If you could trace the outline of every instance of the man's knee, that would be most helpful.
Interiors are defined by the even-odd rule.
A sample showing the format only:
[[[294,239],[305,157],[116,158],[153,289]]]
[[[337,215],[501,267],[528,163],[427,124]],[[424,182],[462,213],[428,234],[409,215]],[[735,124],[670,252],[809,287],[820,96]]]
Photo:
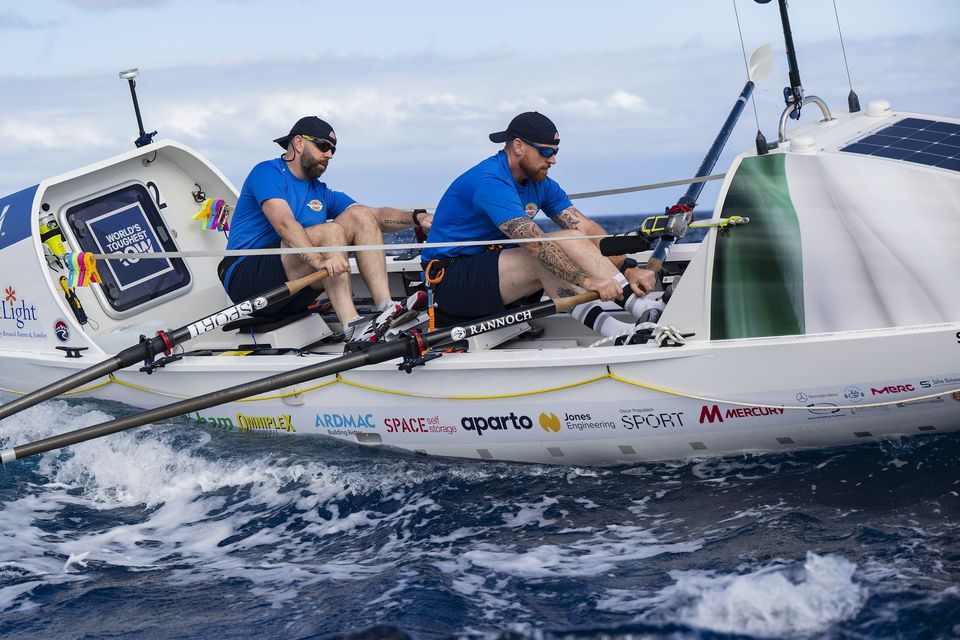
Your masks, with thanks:
[[[373,212],[370,208],[363,205],[353,205],[337,217],[334,221],[344,227],[349,235],[352,235],[359,231],[366,231],[379,228],[379,224]]]
[[[315,246],[348,246],[346,230],[340,225],[329,222],[319,224],[309,227],[306,230],[311,243]]]

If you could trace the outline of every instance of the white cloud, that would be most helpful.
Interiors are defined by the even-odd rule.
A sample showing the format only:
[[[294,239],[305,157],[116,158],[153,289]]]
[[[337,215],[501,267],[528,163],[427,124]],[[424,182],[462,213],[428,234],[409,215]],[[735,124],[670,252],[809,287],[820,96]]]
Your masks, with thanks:
[[[88,126],[83,124],[58,122],[54,121],[44,124],[24,119],[9,119],[0,122],[0,138],[20,150],[39,149],[59,151],[68,151],[81,147],[107,148],[115,142],[97,131],[95,126]]]
[[[652,110],[643,98],[634,94],[621,89],[616,89],[607,99],[605,103],[608,107],[637,112],[646,112]]]

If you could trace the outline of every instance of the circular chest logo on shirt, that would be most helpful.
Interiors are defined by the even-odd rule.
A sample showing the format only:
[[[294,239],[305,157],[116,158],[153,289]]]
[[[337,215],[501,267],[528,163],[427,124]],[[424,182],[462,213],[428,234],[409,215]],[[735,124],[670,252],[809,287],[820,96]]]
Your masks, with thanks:
[[[323,203],[317,199],[313,199],[307,203],[308,207],[315,212],[320,212],[323,208]]]
[[[532,218],[536,215],[539,210],[539,208],[535,203],[531,202],[526,204],[525,209],[525,213],[528,217]]]

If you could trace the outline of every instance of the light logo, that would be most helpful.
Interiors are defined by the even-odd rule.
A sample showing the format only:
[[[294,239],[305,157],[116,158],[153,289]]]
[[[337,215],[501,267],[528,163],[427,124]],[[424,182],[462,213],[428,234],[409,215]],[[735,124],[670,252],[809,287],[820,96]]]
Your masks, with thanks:
[[[539,425],[546,431],[558,432],[561,427],[561,422],[557,415],[553,413],[540,413],[539,418]]]

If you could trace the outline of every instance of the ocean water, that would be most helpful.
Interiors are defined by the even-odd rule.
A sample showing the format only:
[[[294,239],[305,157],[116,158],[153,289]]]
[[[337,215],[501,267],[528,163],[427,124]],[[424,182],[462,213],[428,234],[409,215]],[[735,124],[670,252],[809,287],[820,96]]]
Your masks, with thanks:
[[[350,445],[326,439],[229,433],[172,420],[0,467],[0,638],[504,638],[960,638],[960,436],[936,435],[804,453],[660,462],[604,469],[438,459]],[[0,422],[0,447],[5,448],[124,415],[132,409],[110,403],[54,399]]]

